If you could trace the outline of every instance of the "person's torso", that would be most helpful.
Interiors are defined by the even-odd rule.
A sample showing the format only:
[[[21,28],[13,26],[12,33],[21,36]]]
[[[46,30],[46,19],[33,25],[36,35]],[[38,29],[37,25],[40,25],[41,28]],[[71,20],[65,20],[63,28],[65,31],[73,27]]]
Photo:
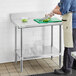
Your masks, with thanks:
[[[71,3],[70,11],[75,12],[76,12],[76,0],[72,0]]]
[[[72,13],[72,27],[75,28],[76,28],[76,13]]]

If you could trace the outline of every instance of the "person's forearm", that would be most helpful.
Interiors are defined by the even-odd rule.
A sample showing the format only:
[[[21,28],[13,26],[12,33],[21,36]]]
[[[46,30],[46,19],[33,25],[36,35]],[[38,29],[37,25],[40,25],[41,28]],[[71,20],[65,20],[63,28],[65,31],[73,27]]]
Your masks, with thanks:
[[[55,9],[54,8],[53,13],[60,15],[61,15],[60,9],[61,8],[57,5]]]
[[[51,17],[55,15],[54,14],[62,15],[61,14],[60,9],[61,8],[57,5],[53,11],[48,14],[44,15],[47,16]]]

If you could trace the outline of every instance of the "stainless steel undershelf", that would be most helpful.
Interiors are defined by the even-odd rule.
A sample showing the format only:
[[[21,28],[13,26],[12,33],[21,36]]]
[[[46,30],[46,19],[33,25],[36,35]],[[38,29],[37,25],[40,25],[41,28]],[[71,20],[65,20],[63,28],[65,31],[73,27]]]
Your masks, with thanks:
[[[56,48],[54,47],[51,48],[51,46],[44,46],[44,51],[42,50],[37,49],[39,50],[32,49],[34,50],[31,50],[31,54],[30,55],[28,51],[28,56],[26,52],[28,50],[23,50],[23,59],[25,60],[36,59],[41,58],[45,58],[53,56],[61,55],[62,54],[58,52],[60,51]],[[17,50],[16,52],[19,58],[21,57],[21,55],[20,50]],[[52,54],[51,52],[52,49]],[[38,51],[38,55],[37,53]]]

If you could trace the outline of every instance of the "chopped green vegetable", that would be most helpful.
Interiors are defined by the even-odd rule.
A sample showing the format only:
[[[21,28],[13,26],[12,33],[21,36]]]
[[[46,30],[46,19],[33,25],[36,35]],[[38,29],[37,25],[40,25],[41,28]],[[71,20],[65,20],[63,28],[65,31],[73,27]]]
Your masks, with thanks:
[[[29,20],[25,19],[22,19],[22,22],[27,22]]]
[[[44,20],[43,21],[43,22],[47,22],[51,19],[49,18]]]

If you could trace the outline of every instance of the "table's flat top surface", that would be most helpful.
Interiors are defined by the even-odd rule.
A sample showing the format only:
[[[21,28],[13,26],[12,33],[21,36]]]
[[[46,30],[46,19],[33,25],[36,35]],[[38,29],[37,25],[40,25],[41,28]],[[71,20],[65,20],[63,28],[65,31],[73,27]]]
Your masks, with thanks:
[[[58,22],[48,23],[44,23],[40,24],[34,21],[33,19],[41,18],[44,14],[45,13],[40,12],[36,12],[34,13],[22,13],[16,14],[18,13],[14,14],[12,14],[10,15],[11,21],[16,25],[14,26],[18,26],[20,28],[25,28],[38,27],[46,26],[55,25],[61,25],[62,23],[63,22]],[[28,21],[26,22],[22,22],[22,18],[25,17],[23,18],[28,19]]]

